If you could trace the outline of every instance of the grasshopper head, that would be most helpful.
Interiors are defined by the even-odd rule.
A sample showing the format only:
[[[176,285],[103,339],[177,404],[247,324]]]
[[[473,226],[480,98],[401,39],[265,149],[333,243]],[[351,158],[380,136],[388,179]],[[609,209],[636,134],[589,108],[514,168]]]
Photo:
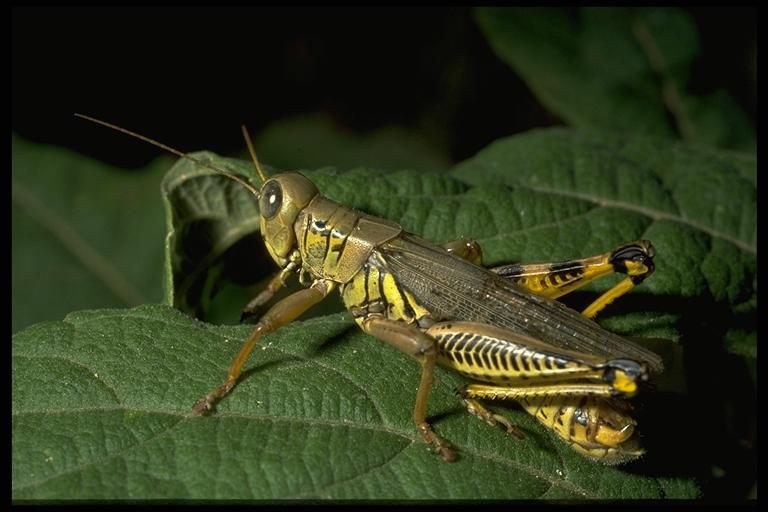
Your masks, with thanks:
[[[318,194],[318,190],[312,182],[300,174],[292,172],[288,172],[275,175],[266,180],[261,187],[259,200],[260,218],[260,229],[266,246],[271,256],[281,267],[285,267],[289,261],[288,257],[293,249],[297,246],[294,226],[297,216],[311,201]]]
[[[256,156],[250,137],[244,125],[241,129],[256,169],[263,183],[259,192],[248,181],[222,168],[196,158],[148,137],[96,118],[76,113],[76,116],[137,138],[238,182],[259,199],[260,217],[260,227],[264,241],[272,258],[283,268],[289,263],[288,257],[296,245],[294,223],[298,215],[319,192],[311,181],[297,173],[281,173],[268,178],[261,167]]]

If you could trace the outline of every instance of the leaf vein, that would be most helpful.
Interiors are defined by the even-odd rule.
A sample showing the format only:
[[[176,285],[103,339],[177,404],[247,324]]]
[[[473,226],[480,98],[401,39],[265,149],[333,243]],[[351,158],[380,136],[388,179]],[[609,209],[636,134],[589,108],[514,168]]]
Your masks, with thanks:
[[[538,192],[547,193],[560,196],[579,199],[592,202],[606,208],[615,208],[642,214],[655,220],[668,220],[673,221],[703,232],[714,238],[720,238],[736,246],[746,252],[756,254],[756,248],[743,241],[695,221],[685,218],[680,215],[655,210],[626,202],[597,197],[588,194],[584,194],[577,192],[527,185],[520,185],[523,187]]]
[[[65,357],[60,355],[53,356],[51,355],[29,355],[14,353],[13,358],[23,358],[33,360],[56,360],[63,361],[81,369],[94,376],[96,380],[103,384],[103,385],[112,395],[117,404],[124,405],[117,392],[113,386],[106,382],[103,378],[98,376],[98,372],[83,363]]]

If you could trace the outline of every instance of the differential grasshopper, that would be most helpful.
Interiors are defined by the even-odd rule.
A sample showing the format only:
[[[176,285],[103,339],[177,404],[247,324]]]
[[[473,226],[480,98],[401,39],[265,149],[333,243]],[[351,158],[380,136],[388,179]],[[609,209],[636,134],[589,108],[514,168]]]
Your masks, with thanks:
[[[216,404],[235,388],[248,356],[261,337],[290,322],[337,290],[356,323],[366,332],[415,358],[422,368],[412,418],[424,441],[447,461],[455,460],[455,449],[432,428],[426,417],[427,401],[438,363],[467,377],[471,382],[457,391],[468,411],[491,425],[500,425],[517,438],[523,436],[510,420],[487,409],[480,401],[512,399],[581,454],[610,464],[627,460],[642,454],[634,434],[635,424],[623,399],[634,395],[649,373],[664,369],[659,356],[601,328],[590,319],[616,298],[633,288],[653,272],[653,247],[647,240],[632,242],[602,255],[564,262],[482,268],[482,249],[472,240],[459,240],[438,246],[403,230],[397,223],[349,208],[322,196],[310,179],[290,171],[268,176],[262,171],[245,128],[243,132],[261,183],[258,189],[242,178],[148,138],[100,120],[78,116],[146,141],[237,181],[254,195],[259,204],[261,236],[269,253],[280,269],[266,289],[247,306],[244,314],[252,314],[296,274],[305,288],[280,300],[262,315],[230,366],[226,380],[192,405],[194,412],[203,416],[214,412]],[[598,298],[580,314],[553,300],[613,271],[628,276]]]

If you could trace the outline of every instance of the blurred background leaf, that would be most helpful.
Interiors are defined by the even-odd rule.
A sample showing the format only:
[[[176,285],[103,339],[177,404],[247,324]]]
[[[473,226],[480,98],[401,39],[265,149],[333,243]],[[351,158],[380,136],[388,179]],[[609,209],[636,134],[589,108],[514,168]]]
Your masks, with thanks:
[[[82,308],[128,306],[159,301],[162,289],[162,267],[157,265],[162,256],[163,216],[159,183],[173,158],[163,157],[142,172],[126,172],[81,156],[62,148],[33,144],[13,136],[12,144],[12,333],[38,321],[60,319],[67,313]]]
[[[521,75],[540,101],[551,111],[573,127],[604,133],[632,133],[671,137],[726,148],[753,152],[755,148],[755,134],[743,109],[722,89],[706,95],[689,93],[691,68],[700,53],[698,32],[691,16],[682,9],[668,8],[579,8],[576,14],[560,8],[482,8],[475,11],[477,19],[497,55]]]
[[[287,170],[312,169],[327,166],[333,166],[344,169],[374,164],[381,170],[395,170],[408,169],[426,172],[442,172],[450,167],[451,161],[444,152],[424,138],[423,134],[416,130],[394,125],[380,128],[363,136],[339,129],[327,114],[317,113],[277,121],[261,131],[255,141],[259,154],[269,157],[268,161],[274,168]]]

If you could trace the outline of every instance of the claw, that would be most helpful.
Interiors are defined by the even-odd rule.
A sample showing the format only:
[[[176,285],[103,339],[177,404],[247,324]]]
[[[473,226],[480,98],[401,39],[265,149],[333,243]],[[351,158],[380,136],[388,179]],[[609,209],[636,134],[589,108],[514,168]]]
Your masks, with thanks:
[[[524,439],[524,435],[516,425],[510,420],[502,416],[497,414],[493,414],[493,418],[496,424],[500,424],[505,427],[506,433],[515,437],[518,439]]]
[[[232,378],[228,378],[225,382],[212,391],[211,393],[196,401],[192,408],[195,413],[202,416],[212,414],[215,410],[215,404],[230,392],[234,386],[236,381]]]
[[[198,415],[203,416],[210,415],[214,410],[214,401],[212,396],[208,395],[196,401],[192,408],[193,411]]]
[[[457,459],[450,443],[443,439],[434,432],[428,424],[425,424],[420,426],[423,438],[426,443],[433,446],[433,450],[440,455],[445,462],[452,462]]]
[[[456,460],[456,455],[454,451],[448,446],[442,446],[435,449],[440,455],[445,462],[452,462]]]
[[[475,400],[465,398],[461,400],[469,413],[477,417],[491,426],[502,425],[505,429],[507,434],[511,435],[519,439],[523,439],[524,435],[512,421],[501,415],[493,413]]]

